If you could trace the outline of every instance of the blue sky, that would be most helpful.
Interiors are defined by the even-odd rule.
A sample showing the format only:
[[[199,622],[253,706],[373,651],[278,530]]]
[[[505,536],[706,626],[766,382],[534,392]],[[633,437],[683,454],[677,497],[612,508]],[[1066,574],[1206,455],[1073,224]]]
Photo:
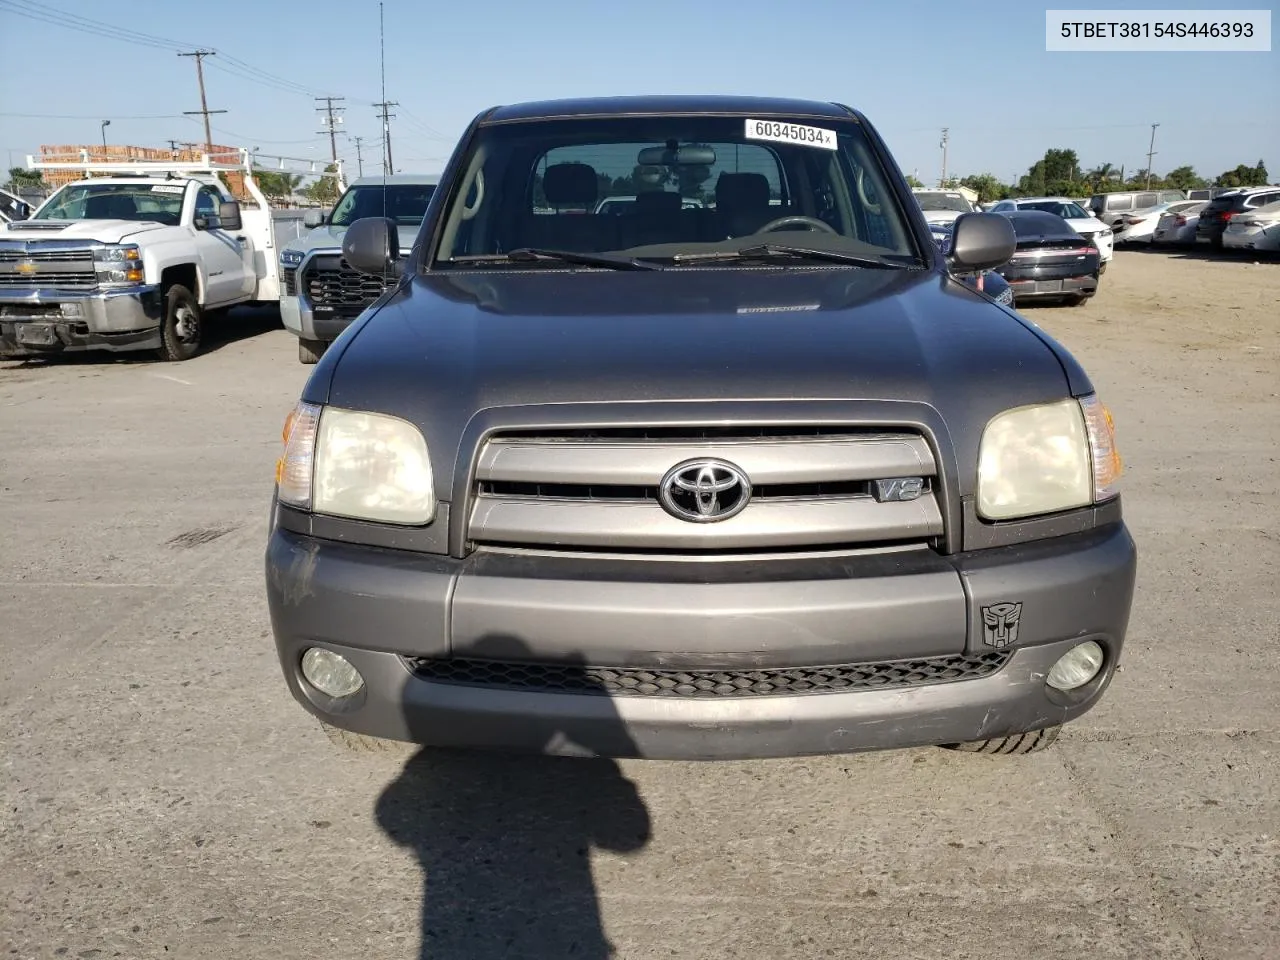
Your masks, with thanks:
[[[398,102],[391,125],[393,160],[405,172],[436,172],[473,115],[491,104],[562,96],[692,92],[782,95],[841,101],[862,109],[886,138],[903,169],[931,183],[941,171],[940,128],[949,127],[948,172],[960,175],[988,171],[1007,181],[1052,147],[1074,147],[1086,168],[1106,161],[1133,170],[1145,164],[1152,123],[1158,123],[1154,167],[1158,172],[1189,163],[1203,176],[1264,158],[1275,182],[1280,172],[1280,52],[1178,53],[1046,53],[1044,6],[1011,0],[941,3],[735,0],[723,3],[655,1],[644,3],[551,2],[424,3],[419,0],[385,0],[387,99]],[[377,172],[381,126],[371,103],[381,99],[377,0],[224,0],[211,5],[184,0],[135,0],[123,6],[85,0],[0,0],[0,160],[14,166],[41,144],[100,143],[100,119],[110,119],[108,142],[162,146],[170,139],[202,140],[201,118],[182,115],[200,107],[193,59],[177,57],[177,49],[215,48],[221,53],[204,61],[209,108],[229,111],[212,117],[215,142],[293,156],[328,157],[313,96],[346,96],[339,150],[355,173],[355,136],[364,137],[365,171]],[[125,23],[160,41],[130,42],[24,16],[17,11],[119,33]],[[1276,4],[1201,1],[1185,9],[1270,9],[1277,29]],[[1053,8],[1171,9],[1174,3],[1095,2]]]

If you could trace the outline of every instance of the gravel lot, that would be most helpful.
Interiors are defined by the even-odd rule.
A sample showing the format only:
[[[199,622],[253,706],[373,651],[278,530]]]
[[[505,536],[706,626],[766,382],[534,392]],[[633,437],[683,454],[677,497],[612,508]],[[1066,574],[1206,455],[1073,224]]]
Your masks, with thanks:
[[[1280,347],[1280,264],[1120,251],[1090,305],[1026,311],[1079,356],[1115,413],[1127,466],[1126,511],[1141,553],[1138,592],[1124,667],[1105,700],[1044,754],[1005,759],[927,750],[788,761],[693,764],[631,762],[613,763],[431,755],[408,762],[340,756],[285,691],[270,638],[260,569],[281,422],[309,372],[272,313],[229,319],[224,341],[189,363],[166,365],[97,358],[43,364],[0,363],[0,857],[0,955],[16,957],[238,958],[602,957],[605,937],[622,957],[1140,958],[1238,960],[1280,957]]]

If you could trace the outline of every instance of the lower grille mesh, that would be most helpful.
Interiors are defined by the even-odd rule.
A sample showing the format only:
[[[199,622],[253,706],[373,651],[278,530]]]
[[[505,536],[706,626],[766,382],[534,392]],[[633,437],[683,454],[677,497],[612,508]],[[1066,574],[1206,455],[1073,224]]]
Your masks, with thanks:
[[[547,663],[526,663],[484,660],[404,658],[415,676],[432,682],[517,690],[594,695],[693,698],[789,696],[929,685],[981,678],[998,672],[1010,659],[1011,653],[1004,651],[975,655],[959,655],[920,659],[824,666],[746,670],[658,670],[616,667],[592,667]]]

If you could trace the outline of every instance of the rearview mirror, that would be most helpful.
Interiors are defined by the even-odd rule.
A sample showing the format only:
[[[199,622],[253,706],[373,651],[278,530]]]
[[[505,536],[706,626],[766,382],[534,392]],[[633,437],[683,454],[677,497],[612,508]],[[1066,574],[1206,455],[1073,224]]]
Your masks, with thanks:
[[[304,213],[303,223],[306,228],[315,228],[323,225],[327,219],[327,215],[324,210],[314,209],[309,209]]]
[[[382,276],[399,272],[399,238],[396,223],[388,218],[364,218],[354,222],[344,234],[342,246],[343,256],[352,267],[361,273]]]
[[[1009,261],[1015,251],[1017,241],[1013,226],[1009,219],[999,214],[986,213],[960,214],[954,222],[948,259],[951,269],[966,271],[978,271],[995,269]]]
[[[242,228],[241,212],[239,203],[235,201],[225,201],[220,203],[218,216],[221,229],[229,231],[236,231]]]
[[[716,153],[713,148],[702,146],[681,146],[676,149],[664,147],[654,147],[642,149],[638,154],[637,163],[642,166],[659,165],[713,165],[716,161]]]

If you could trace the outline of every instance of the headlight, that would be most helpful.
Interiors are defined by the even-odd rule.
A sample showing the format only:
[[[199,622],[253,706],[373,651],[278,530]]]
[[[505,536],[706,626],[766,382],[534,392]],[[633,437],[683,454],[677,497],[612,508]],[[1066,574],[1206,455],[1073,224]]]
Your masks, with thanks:
[[[287,505],[321,514],[397,524],[427,524],[434,518],[435,506],[433,479],[425,441],[416,427],[404,420],[386,415],[299,403],[285,423],[284,451],[277,464],[276,476],[279,500]]]
[[[282,267],[292,268],[300,265],[304,257],[303,252],[296,250],[286,249],[281,252],[280,257],[280,263]]]
[[[95,250],[94,259],[100,262],[111,263],[126,263],[140,260],[140,251],[138,245],[105,245]]]
[[[1085,506],[1116,497],[1121,467],[1115,444],[1114,427],[1110,414],[1093,395],[1083,398],[1011,409],[994,417],[985,428],[979,449],[978,513],[988,520],[1005,520],[1047,514]]]
[[[105,245],[94,250],[95,270],[98,282],[104,284],[130,284],[144,282],[145,274],[139,247],[135,245]]]

